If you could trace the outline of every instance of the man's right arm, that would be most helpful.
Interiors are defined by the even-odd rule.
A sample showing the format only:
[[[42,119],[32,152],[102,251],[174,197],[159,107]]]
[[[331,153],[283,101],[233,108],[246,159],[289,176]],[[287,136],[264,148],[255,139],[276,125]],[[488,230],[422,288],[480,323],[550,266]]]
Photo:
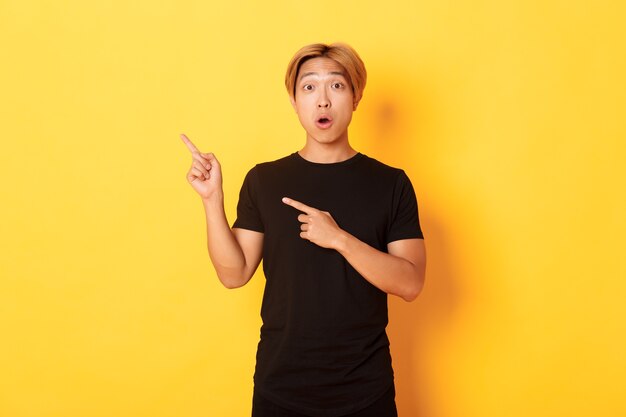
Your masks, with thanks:
[[[201,197],[206,212],[207,242],[210,258],[220,280],[226,288],[236,288],[245,285],[256,271],[262,256],[263,233],[239,228],[231,229],[225,216],[222,183],[221,165],[213,153],[202,153],[185,134],[180,134],[181,138],[192,155],[192,164],[186,175],[187,181]]]
[[[263,238],[264,234],[260,232],[238,228],[230,228],[225,214],[223,194],[220,192],[208,199],[202,199],[205,210],[207,230],[207,244],[210,258],[220,281],[227,288],[237,288],[246,284],[259,266],[262,256]]]

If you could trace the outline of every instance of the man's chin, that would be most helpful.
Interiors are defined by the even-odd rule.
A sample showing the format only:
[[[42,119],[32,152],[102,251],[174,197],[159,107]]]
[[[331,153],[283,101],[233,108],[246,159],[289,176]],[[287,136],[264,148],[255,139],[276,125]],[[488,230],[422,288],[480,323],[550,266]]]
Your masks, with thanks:
[[[311,139],[321,143],[332,143],[341,141],[342,137],[347,136],[347,131],[345,135],[337,135],[336,133],[329,131],[321,131],[315,130],[313,131],[307,131],[307,136]]]
[[[309,134],[309,137],[313,140],[319,143],[324,144],[329,144],[336,143],[340,141],[340,138],[332,135]]]

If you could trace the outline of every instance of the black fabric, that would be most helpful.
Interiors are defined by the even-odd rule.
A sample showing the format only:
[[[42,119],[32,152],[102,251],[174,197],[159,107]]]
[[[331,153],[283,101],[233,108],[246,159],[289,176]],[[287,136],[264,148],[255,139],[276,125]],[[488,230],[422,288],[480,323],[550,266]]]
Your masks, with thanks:
[[[387,294],[371,284],[355,270],[338,251],[319,246],[300,237],[300,223],[297,218],[302,212],[282,202],[282,197],[289,197],[310,206],[330,213],[339,227],[376,249],[387,253],[387,243],[398,239],[423,238],[415,193],[409,178],[402,169],[389,166],[360,152],[348,159],[337,163],[317,163],[308,161],[295,152],[285,157],[258,164],[248,171],[240,191],[236,219],[232,226],[263,232],[263,269],[266,281],[261,310],[262,321],[254,379],[255,388],[266,398],[282,407],[304,414],[329,417],[337,417],[363,409],[379,398],[394,382],[388,338],[385,329],[388,322]]]
[[[352,413],[342,415],[342,417],[398,417],[397,407],[395,401],[395,386],[392,384],[384,394],[384,395],[365,408]],[[255,389],[253,393],[251,417],[315,417],[315,414],[303,414],[286,409],[274,403],[265,398]]]

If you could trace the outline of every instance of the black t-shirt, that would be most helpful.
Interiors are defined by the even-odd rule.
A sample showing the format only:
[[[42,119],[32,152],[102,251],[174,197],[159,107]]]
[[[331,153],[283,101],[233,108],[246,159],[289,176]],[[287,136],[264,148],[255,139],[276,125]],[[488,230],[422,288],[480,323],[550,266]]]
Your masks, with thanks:
[[[346,160],[334,163],[312,163],[295,152],[283,158],[257,164],[247,173],[240,191],[236,219],[232,226],[264,233],[263,252],[263,269],[266,281],[261,310],[262,322],[254,379],[255,386],[261,395],[281,406],[303,414],[334,417],[362,409],[382,396],[394,381],[388,338],[385,329],[388,322],[387,294],[370,283],[354,269],[340,253],[333,249],[324,248],[300,236],[300,222],[297,218],[302,212],[282,202],[282,197],[288,197],[320,210],[329,212],[339,227],[376,249],[387,253],[386,243],[400,239],[423,238],[415,193],[409,178],[402,169],[389,166],[360,152]]]

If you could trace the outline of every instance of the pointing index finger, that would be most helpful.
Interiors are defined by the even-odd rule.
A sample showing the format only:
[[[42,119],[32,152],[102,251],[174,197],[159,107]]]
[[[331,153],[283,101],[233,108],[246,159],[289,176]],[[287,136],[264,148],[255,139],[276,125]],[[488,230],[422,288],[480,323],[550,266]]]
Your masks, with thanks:
[[[318,210],[314,208],[306,205],[298,201],[285,197],[281,200],[285,203],[295,208],[308,214],[309,214]]]
[[[200,152],[198,148],[189,140],[185,134],[181,134],[180,136],[183,141],[191,152]]]

